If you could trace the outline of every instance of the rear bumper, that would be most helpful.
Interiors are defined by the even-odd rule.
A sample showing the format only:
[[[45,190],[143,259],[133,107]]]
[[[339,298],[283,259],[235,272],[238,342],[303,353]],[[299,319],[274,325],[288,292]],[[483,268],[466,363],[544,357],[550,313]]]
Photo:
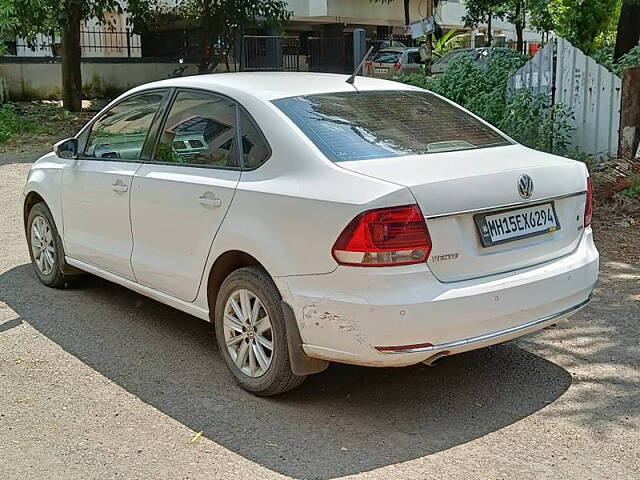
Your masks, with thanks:
[[[296,316],[305,352],[311,357],[352,364],[375,366],[402,366],[421,362],[441,352],[453,354],[498,343],[533,332],[569,316],[587,304],[598,274],[598,253],[593,242],[592,233],[589,227],[584,233],[578,248],[571,254],[547,263],[507,273],[460,282],[440,283],[431,273],[425,264],[404,267],[380,268],[339,267],[330,274],[275,278],[285,301],[290,304]]]
[[[469,347],[478,348],[483,345],[499,343],[511,338],[515,338],[523,335],[530,331],[534,331],[551,323],[572,315],[587,305],[591,299],[591,294],[587,299],[574,306],[562,311],[537,319],[501,330],[466,339],[459,340],[435,345],[421,346],[413,346],[383,351],[383,353],[396,354],[422,353],[425,352],[439,352],[455,350],[461,347]]]

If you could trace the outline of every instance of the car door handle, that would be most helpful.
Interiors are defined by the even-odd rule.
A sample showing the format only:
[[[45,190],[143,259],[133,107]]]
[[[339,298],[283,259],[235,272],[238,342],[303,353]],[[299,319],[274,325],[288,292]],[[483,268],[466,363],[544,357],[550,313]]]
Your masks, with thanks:
[[[113,190],[120,193],[123,193],[128,191],[128,185],[127,185],[123,182],[121,180],[117,180],[112,186]]]
[[[212,207],[221,207],[222,205],[222,201],[220,198],[216,198],[214,194],[208,192],[203,195],[199,197],[199,203],[203,205],[203,206]]]

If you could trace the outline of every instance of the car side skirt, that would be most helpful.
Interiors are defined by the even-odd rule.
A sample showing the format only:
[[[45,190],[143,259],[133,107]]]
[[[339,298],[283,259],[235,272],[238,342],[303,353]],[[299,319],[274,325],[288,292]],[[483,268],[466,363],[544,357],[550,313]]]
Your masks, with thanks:
[[[125,287],[167,305],[206,321],[210,321],[208,309],[204,309],[195,305],[176,298],[154,289],[140,284],[100,268],[66,256],[65,259],[68,264],[79,269]]]

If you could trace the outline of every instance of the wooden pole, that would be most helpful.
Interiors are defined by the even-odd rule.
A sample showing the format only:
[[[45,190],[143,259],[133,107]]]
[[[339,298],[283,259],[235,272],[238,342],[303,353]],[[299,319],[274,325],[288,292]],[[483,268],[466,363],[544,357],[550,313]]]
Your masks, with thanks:
[[[640,67],[626,67],[623,72],[621,105],[618,152],[618,157],[627,160],[634,160],[637,152],[640,141]]]

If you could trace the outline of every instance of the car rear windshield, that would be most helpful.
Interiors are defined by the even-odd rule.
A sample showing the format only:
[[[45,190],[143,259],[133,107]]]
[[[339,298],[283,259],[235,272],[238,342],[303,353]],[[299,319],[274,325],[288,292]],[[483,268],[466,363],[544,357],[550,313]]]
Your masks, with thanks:
[[[470,149],[512,144],[507,138],[457,107],[428,92],[418,91],[363,91],[332,93],[292,97],[274,100],[274,104],[289,117],[328,158],[335,162],[393,157]]]
[[[374,57],[372,61],[375,63],[385,63],[392,64],[398,62],[400,58],[401,54],[398,52],[378,52]]]

